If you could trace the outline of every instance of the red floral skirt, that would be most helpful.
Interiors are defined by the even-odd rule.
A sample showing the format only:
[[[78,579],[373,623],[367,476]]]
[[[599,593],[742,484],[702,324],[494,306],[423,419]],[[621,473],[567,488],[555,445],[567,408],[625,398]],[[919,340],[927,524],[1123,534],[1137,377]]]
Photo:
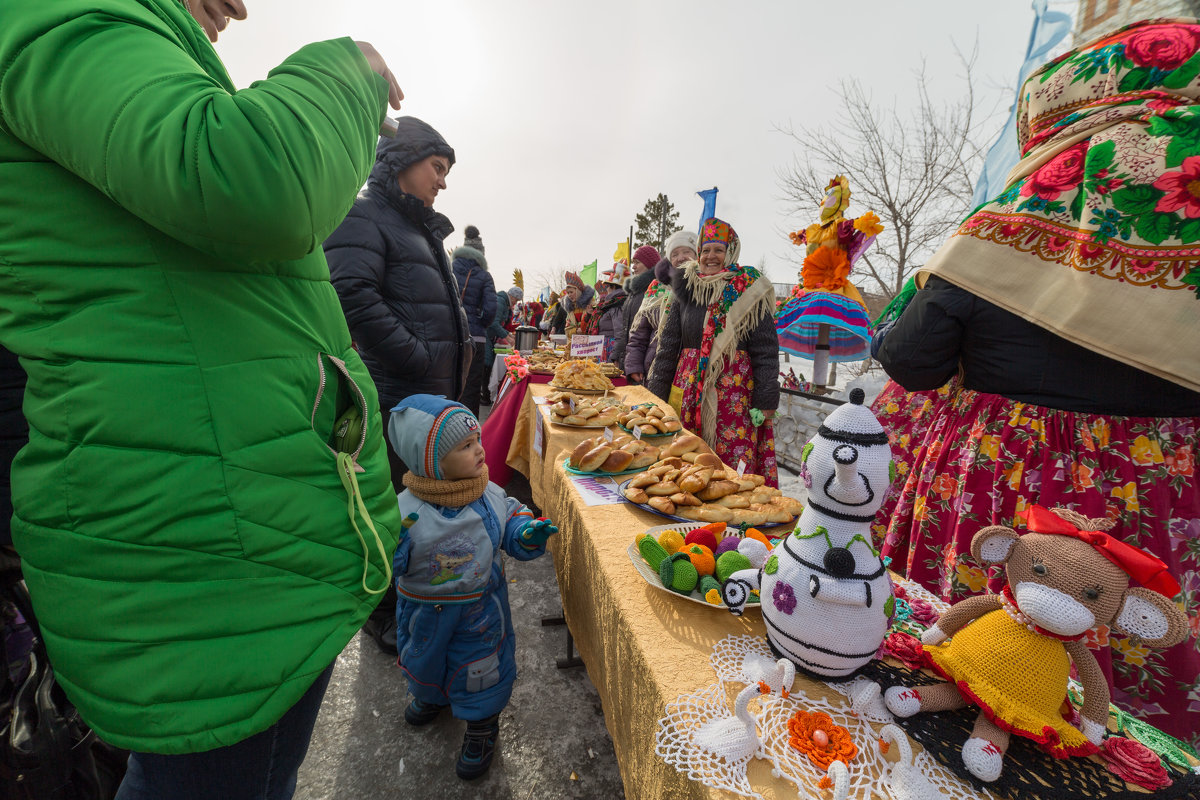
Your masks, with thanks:
[[[1121,417],[1060,411],[948,385],[935,392],[907,393],[891,382],[872,406],[890,437],[898,474],[873,529],[893,567],[949,601],[1004,587],[1003,569],[986,570],[973,561],[969,549],[973,535],[988,525],[1014,526],[1016,515],[1032,504],[1070,507],[1089,517],[1107,517],[1117,522],[1110,534],[1161,557],[1182,586],[1180,601],[1189,617],[1190,638],[1170,650],[1153,650],[1101,627],[1088,635],[1113,689],[1113,702],[1178,738],[1200,744],[1200,482],[1196,478],[1195,455],[1200,442],[1200,418]]]
[[[724,463],[735,468],[740,460],[745,461],[747,472],[764,476],[768,486],[777,487],[778,483],[773,425],[769,420],[756,428],[750,419],[751,401],[754,383],[751,361],[746,351],[738,350],[724,372],[716,379],[715,388],[717,395],[717,419],[714,439],[707,442]],[[697,369],[699,362],[699,349],[687,348],[682,351],[680,364],[675,373],[674,385],[682,390],[697,380]],[[695,418],[696,408],[685,401],[681,416],[685,420]]]

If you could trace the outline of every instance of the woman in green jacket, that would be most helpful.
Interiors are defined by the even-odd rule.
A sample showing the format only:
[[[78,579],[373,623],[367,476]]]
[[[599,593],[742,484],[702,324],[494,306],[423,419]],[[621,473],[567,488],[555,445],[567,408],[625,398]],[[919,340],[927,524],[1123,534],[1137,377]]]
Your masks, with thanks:
[[[352,346],[320,245],[343,218],[370,169],[387,100],[398,107],[400,91],[374,48],[345,39],[308,44],[252,87],[236,91],[210,43],[230,18],[245,16],[239,0],[58,0],[0,5],[0,344],[18,354],[29,377],[24,404],[31,438],[12,466],[13,536],[57,678],[86,721],[107,741],[135,751],[120,797],[290,798],[332,662],[363,622],[390,580],[390,562],[401,527],[384,449],[375,388]]]

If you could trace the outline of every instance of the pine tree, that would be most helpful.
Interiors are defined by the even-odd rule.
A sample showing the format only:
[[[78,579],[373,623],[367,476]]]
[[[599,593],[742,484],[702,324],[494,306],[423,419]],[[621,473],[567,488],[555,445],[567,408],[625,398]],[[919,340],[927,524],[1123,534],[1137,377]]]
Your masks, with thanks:
[[[682,228],[678,225],[679,214],[665,194],[659,193],[657,197],[647,201],[642,212],[635,216],[634,248],[647,244],[651,245],[661,252],[665,242],[670,235]]]

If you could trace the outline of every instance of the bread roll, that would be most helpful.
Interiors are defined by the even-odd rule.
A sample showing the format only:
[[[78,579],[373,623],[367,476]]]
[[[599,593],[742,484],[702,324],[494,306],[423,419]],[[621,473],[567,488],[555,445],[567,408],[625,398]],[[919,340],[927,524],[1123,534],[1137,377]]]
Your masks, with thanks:
[[[761,490],[761,488],[748,493],[751,504],[757,504],[770,503],[773,497],[768,493]]]
[[[668,456],[679,456],[685,453],[696,451],[704,444],[700,437],[693,434],[684,434],[677,438],[666,447],[665,451]]]
[[[601,444],[591,449],[581,458],[579,469],[590,472],[597,471],[613,451],[612,447],[607,444]]]
[[[675,468],[682,468],[685,462],[680,458],[676,456],[671,456],[665,452],[665,449],[660,449],[664,457],[659,463],[660,465]]]
[[[677,432],[682,430],[682,423],[677,419],[665,419],[663,430],[666,432]]]
[[[666,426],[664,421],[660,418],[655,417],[650,419],[650,424],[653,428],[659,432],[666,432]]]
[[[629,483],[629,488],[645,488],[659,482],[655,476],[647,472],[643,472],[633,477]]]
[[[648,505],[662,513],[672,515],[676,514],[676,505],[667,497],[653,496],[648,499]]]
[[[751,505],[748,498],[740,494],[730,494],[713,500],[713,504],[732,509],[747,508]]]
[[[733,510],[709,504],[705,504],[697,507],[687,507],[678,509],[677,515],[689,519],[707,522],[729,522],[733,516]]]
[[[636,426],[639,431],[644,435],[653,435],[659,432],[657,428],[653,425],[648,423],[644,423]]]
[[[648,503],[649,497],[642,489],[627,487],[623,495],[631,502],[644,505]]]
[[[652,496],[664,496],[668,497],[682,490],[674,481],[667,481],[654,484],[645,489],[648,495]]]
[[[723,465],[719,457],[712,453],[697,453],[695,460],[696,464],[701,465],[715,469],[721,469]]]
[[[660,476],[660,480],[673,482],[677,480],[682,473],[682,470],[676,468],[672,468]]]
[[[661,476],[677,468],[669,464],[663,463],[658,463],[646,471],[657,477]]]
[[[700,471],[694,472],[685,476],[680,479],[679,484],[684,491],[691,492],[697,492],[707,487],[711,481],[712,471],[701,469]]]
[[[744,509],[734,509],[732,518],[728,523],[732,525],[747,527],[751,527],[759,525],[763,525],[767,523],[767,515],[761,512],[755,511],[751,508]]]
[[[704,504],[695,495],[685,491],[672,495],[670,498],[677,506],[699,506]]]
[[[572,468],[580,469],[580,464],[583,458],[594,446],[593,439],[585,439],[576,446],[570,457],[569,463]]]
[[[591,406],[587,406],[581,407],[577,406],[576,415],[581,417],[587,420],[599,416],[599,411],[595,408]]]
[[[561,422],[568,425],[580,426],[584,426],[587,424],[587,420],[577,414],[573,414],[560,419]]]
[[[753,480],[748,480],[748,476],[742,476],[744,477],[736,482],[739,484],[739,491],[744,492],[751,491],[757,487]]]
[[[657,418],[662,418],[666,416],[666,414],[661,408],[657,406],[652,406],[647,412],[647,416]]]
[[[657,457],[657,453],[647,449],[635,454],[633,459],[629,467],[631,469],[641,469],[653,464]]]
[[[561,402],[551,406],[551,412],[560,417],[570,415],[572,411],[570,404],[566,402]]]
[[[750,480],[754,482],[756,487],[760,487],[764,485],[765,481],[765,477],[761,475],[746,473],[743,477]]]
[[[794,515],[790,514],[783,507],[772,504],[759,504],[750,506],[751,510],[765,514],[767,518],[767,522],[772,524],[781,523],[787,523],[792,521]]]
[[[604,461],[600,467],[600,471],[607,472],[621,472],[629,468],[629,466],[633,459],[633,454],[620,450],[613,450]]]
[[[725,480],[713,480],[703,489],[696,493],[701,500],[710,501],[732,494],[738,491],[738,484]]]
[[[770,499],[769,503],[782,508],[794,516],[800,514],[803,510],[804,506],[801,502],[792,498],[781,496],[775,496]]]
[[[610,427],[616,423],[616,417],[609,414],[601,414],[592,418],[588,424],[605,427]]]

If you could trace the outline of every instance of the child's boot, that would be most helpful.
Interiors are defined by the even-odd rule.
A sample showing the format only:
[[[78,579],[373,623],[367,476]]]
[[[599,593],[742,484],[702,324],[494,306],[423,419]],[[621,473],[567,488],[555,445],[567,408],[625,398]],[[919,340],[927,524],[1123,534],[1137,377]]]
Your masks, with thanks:
[[[414,726],[422,726],[433,722],[446,706],[426,703],[414,698],[405,710],[404,716],[407,723]]]
[[[492,761],[499,732],[498,714],[480,721],[468,722],[459,759],[456,765],[456,773],[461,779],[472,780],[483,776],[488,770]]]

